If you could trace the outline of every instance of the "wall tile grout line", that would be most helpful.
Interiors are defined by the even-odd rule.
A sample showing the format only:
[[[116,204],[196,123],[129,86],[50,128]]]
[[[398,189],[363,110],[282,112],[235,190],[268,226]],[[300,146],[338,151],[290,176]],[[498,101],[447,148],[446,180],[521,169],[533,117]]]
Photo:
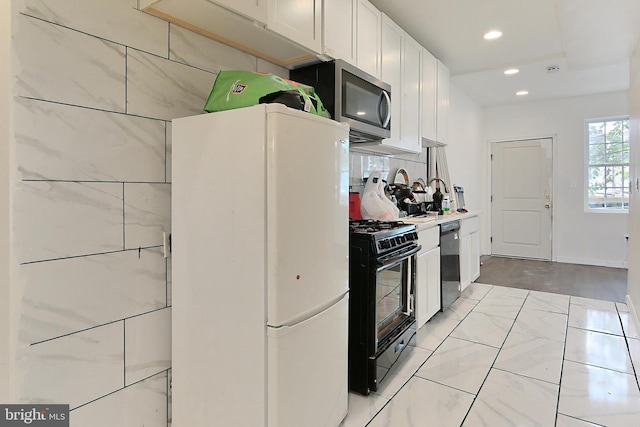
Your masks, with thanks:
[[[126,389],[136,385],[152,378],[163,373],[163,372],[167,373],[169,369],[165,369],[141,379],[136,381],[129,385],[125,387],[120,388],[104,395],[70,409],[70,412],[78,409],[110,396],[120,392]]]
[[[168,125],[167,121],[165,121],[164,126],[164,182],[167,183],[168,181],[168,170],[167,172],[168,166],[167,156],[168,148]]]
[[[129,104],[128,99],[128,89],[129,81],[128,74],[129,68],[128,64],[129,56],[129,47],[125,45],[124,78],[124,114],[128,116],[128,108]]]
[[[18,98],[26,99],[30,100],[71,107],[101,112],[120,115],[124,116],[144,119],[165,122],[168,120],[162,118],[152,117],[118,111],[108,110],[89,106],[74,104],[53,100],[46,99],[27,96],[21,95],[17,95]]]
[[[74,180],[52,179],[36,179],[30,178],[28,179],[22,179],[23,182],[33,182],[56,183],[67,183],[90,184],[98,183],[101,184],[140,184],[163,185],[169,184],[171,183],[160,181],[126,181],[116,180],[112,181],[110,180]]]
[[[53,337],[45,340],[35,342],[30,344],[29,346],[33,346],[66,337],[80,333],[86,332],[95,329],[105,326],[114,324],[125,320],[143,316],[156,312],[170,308],[171,307],[161,307],[156,309],[155,309],[118,319],[101,324],[79,330],[58,336]]]
[[[171,42],[172,28],[173,24],[171,22],[167,22],[167,59],[171,61]]]
[[[139,248],[120,249],[111,251],[84,254],[62,257],[30,261],[20,263],[19,265],[27,265],[39,263],[56,261],[70,259],[87,257],[103,255],[115,254],[130,251],[137,251],[141,249],[145,250],[164,247],[161,245],[153,245],[151,246],[143,246]]]
[[[91,37],[98,39],[120,46],[131,49],[169,61],[173,63],[182,65],[191,68],[207,72],[215,75],[218,73],[182,62],[172,60],[169,58],[132,46],[127,45],[113,40],[98,36],[94,34],[83,31],[70,27],[35,16],[23,12],[19,12],[20,15],[62,28]]]
[[[170,369],[172,368],[170,368],[166,370],[167,375],[166,376],[166,405],[165,409],[166,413],[167,427],[171,426],[170,411],[171,402],[170,399],[171,388],[170,373]]]
[[[126,352],[126,322],[127,318],[122,320],[123,324],[123,388],[127,387],[126,376],[127,367]]]
[[[123,181],[122,186],[122,242],[123,250],[126,250],[126,218],[125,211],[126,207],[125,200],[125,184]],[[140,248],[137,249],[140,250]]]
[[[166,307],[170,307],[169,302],[169,259],[168,256],[165,260],[165,305]]]

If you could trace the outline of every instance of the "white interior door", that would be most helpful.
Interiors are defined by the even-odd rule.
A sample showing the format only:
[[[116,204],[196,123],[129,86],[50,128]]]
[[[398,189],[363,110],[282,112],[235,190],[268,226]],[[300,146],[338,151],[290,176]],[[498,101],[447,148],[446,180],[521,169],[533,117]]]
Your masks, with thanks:
[[[538,139],[532,140],[497,142],[492,144],[492,202],[491,206],[492,224],[492,254],[506,256],[551,260],[552,236],[552,139]]]

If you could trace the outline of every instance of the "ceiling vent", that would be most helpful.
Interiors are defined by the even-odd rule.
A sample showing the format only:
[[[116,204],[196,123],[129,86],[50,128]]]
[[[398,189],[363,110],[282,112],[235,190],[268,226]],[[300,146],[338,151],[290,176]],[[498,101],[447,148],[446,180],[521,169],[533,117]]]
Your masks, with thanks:
[[[554,73],[560,71],[560,67],[557,65],[547,66],[547,72],[550,73]]]

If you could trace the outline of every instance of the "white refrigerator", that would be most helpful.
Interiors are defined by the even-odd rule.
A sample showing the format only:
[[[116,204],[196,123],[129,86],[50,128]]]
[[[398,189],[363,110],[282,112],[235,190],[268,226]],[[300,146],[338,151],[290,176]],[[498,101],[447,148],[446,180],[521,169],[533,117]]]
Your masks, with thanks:
[[[174,120],[172,126],[172,414],[174,427],[244,426],[292,427],[337,426],[347,413],[348,303],[348,200],[349,166],[348,126],[274,103]]]

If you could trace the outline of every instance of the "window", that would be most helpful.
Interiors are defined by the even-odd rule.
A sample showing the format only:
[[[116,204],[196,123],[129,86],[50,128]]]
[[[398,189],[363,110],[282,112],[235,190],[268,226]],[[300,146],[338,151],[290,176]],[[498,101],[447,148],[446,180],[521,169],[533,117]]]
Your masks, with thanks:
[[[586,204],[588,210],[613,211],[627,212],[629,203],[629,121],[628,117],[591,120],[586,121],[585,137],[587,148],[587,155]]]

